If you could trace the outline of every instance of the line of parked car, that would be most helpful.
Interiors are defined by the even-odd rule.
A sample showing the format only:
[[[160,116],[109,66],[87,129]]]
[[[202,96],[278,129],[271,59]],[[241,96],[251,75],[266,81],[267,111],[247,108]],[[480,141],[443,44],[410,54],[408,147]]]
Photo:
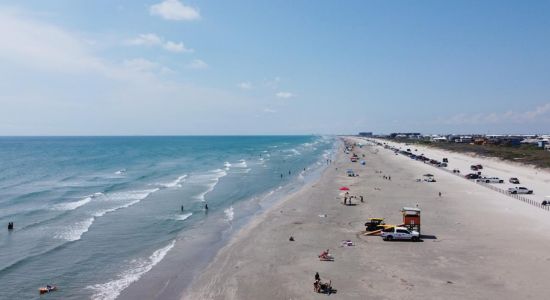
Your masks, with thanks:
[[[474,171],[477,171],[477,173],[472,173],[465,175],[466,180],[467,179],[475,180],[476,182],[489,183],[504,183],[504,180],[497,177],[490,177],[482,176],[479,170],[483,169],[483,165],[473,165],[469,168]],[[517,187],[512,187],[507,189],[508,193],[513,194],[533,194],[533,190],[527,188],[522,186]],[[513,184],[520,184],[519,179],[515,177],[511,177],[508,181]]]
[[[417,155],[413,153],[410,148],[405,151],[399,149],[395,147],[390,147],[389,145],[385,145],[384,148],[389,148],[394,151],[396,155],[401,154],[410,157],[410,158],[428,163],[438,167],[448,167],[448,158],[443,158],[441,162],[436,160],[425,157],[423,154]],[[504,183],[504,180],[497,177],[490,177],[482,176],[481,171],[483,168],[482,164],[470,165],[471,170],[477,173],[470,173],[464,176],[467,179],[475,180],[476,182],[491,183]],[[527,188],[523,186],[517,186],[508,188],[507,192],[511,194],[533,194],[533,190]],[[508,181],[513,184],[520,184],[519,179],[515,177],[511,177]],[[453,169],[453,173],[461,174],[459,169]],[[542,205],[550,205],[550,201],[544,201]]]

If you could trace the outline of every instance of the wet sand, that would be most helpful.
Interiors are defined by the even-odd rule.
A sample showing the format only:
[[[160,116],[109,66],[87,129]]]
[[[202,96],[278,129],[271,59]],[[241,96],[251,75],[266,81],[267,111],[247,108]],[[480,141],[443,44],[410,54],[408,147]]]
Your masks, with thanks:
[[[329,296],[334,299],[410,299],[422,297],[433,299],[543,299],[547,297],[546,278],[550,271],[550,213],[432,167],[393,153],[380,147],[366,146],[355,151],[359,155],[365,154],[366,166],[350,162],[348,156],[339,150],[337,159],[323,174],[318,181],[293,194],[248,225],[220,251],[214,260],[184,294],[183,299],[317,299],[324,296],[313,292],[314,273],[318,272],[323,280],[330,280],[337,293]],[[370,217],[384,217],[387,223],[401,223],[401,207],[417,205],[422,209],[422,226],[423,242],[385,242],[379,237],[362,235],[364,222]],[[365,204],[355,200],[356,206],[343,206],[339,189],[343,185],[350,187],[352,195],[364,195]],[[334,262],[320,262],[317,255],[327,247],[335,258]],[[427,172],[434,174],[438,181],[434,183],[414,181]],[[361,176],[348,178],[344,171],[351,167]],[[353,240],[356,246],[340,248],[341,240]],[[296,241],[288,241],[291,234]],[[392,176],[390,181],[381,176]]]

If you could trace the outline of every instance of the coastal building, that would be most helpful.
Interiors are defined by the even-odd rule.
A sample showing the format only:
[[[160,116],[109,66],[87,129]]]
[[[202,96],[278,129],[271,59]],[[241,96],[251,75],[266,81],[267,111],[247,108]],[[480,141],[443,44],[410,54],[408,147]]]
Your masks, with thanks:
[[[395,139],[419,139],[423,136],[421,134],[416,132],[411,132],[413,133],[391,133],[389,136],[390,138]]]
[[[430,137],[430,141],[433,142],[446,142],[448,141],[446,137],[437,135],[434,135]]]
[[[366,137],[372,137],[373,135],[373,133],[371,132],[359,132],[359,136]]]

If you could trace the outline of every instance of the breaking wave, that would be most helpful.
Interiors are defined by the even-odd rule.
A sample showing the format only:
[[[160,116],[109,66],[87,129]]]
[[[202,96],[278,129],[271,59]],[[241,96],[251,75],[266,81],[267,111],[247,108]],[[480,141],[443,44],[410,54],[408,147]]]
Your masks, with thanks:
[[[155,251],[152,255],[147,258],[134,259],[130,263],[130,267],[118,275],[117,279],[101,284],[92,285],[87,287],[95,292],[91,299],[100,300],[113,300],[117,298],[124,289],[134,282],[140,279],[142,275],[148,272],[165,257],[168,252],[175,246],[175,239],[166,246]]]

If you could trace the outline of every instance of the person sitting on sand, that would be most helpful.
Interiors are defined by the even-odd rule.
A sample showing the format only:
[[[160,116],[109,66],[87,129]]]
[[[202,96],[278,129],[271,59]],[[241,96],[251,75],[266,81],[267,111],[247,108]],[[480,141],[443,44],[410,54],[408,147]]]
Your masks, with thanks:
[[[320,279],[316,279],[313,285],[314,287],[314,292],[319,293],[320,293]]]
[[[329,253],[329,249],[328,249],[324,251],[318,256],[320,259],[321,260],[333,260],[333,258]]]
[[[327,282],[329,283],[324,283],[320,280],[316,280],[314,283],[314,291],[318,293],[324,293],[331,294],[332,292],[331,281]]]

